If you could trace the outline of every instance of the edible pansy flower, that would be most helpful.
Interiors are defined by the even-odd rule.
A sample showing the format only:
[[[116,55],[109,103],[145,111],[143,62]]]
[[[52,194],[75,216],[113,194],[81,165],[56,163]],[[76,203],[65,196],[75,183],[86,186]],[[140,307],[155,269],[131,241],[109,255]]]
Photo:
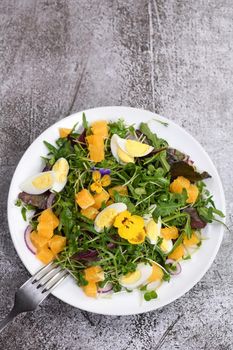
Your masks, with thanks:
[[[91,191],[98,193],[101,193],[103,189],[103,187],[106,187],[110,185],[111,181],[111,179],[109,175],[104,175],[102,178],[100,171],[95,170],[92,175],[92,179],[94,182],[90,185]]]
[[[98,170],[102,176],[106,175],[110,175],[111,174],[111,170],[107,168],[102,168],[92,167],[91,170]]]
[[[119,236],[127,240],[132,244],[139,244],[144,242],[145,238],[144,222],[143,218],[137,215],[131,215],[131,214],[128,210],[121,212],[116,218],[114,222],[114,227],[118,228],[118,232]]]
[[[146,234],[144,229],[140,230],[142,231],[136,233],[131,239],[128,239],[128,242],[132,244],[140,244],[144,242],[145,240],[145,238]]]

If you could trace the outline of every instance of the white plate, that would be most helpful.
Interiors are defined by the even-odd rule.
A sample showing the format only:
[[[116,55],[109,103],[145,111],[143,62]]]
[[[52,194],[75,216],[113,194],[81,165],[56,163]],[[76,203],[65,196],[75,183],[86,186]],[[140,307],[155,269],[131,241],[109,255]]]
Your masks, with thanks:
[[[193,255],[192,259],[182,262],[182,273],[178,276],[173,277],[169,283],[164,282],[158,291],[158,299],[149,302],[143,301],[138,292],[128,293],[120,293],[115,295],[110,299],[94,299],[86,297],[80,288],[75,284],[74,280],[70,277],[52,293],[63,301],[78,308],[96,313],[110,315],[123,315],[136,314],[157,309],[175,300],[180,297],[192,288],[203,276],[210,267],[217,253],[221,243],[224,229],[222,225],[214,223],[207,226],[204,232],[208,239],[204,241],[200,249]],[[214,200],[217,207],[225,213],[225,204],[223,188],[218,173],[209,156],[195,139],[183,129],[171,121],[164,118],[151,112],[127,107],[102,107],[85,111],[88,122],[100,119],[115,120],[120,117],[125,119],[128,124],[139,124],[141,121],[148,122],[151,129],[161,137],[166,139],[171,146],[187,153],[200,169],[208,171],[213,177],[206,181],[208,188],[214,196]],[[47,150],[43,143],[43,139],[53,144],[58,137],[58,128],[63,127],[70,128],[78,121],[82,122],[82,111],[59,121],[43,132],[31,145],[27,150],[21,159],[16,169],[11,183],[8,200],[8,220],[12,239],[17,252],[23,263],[30,273],[33,274],[41,267],[41,263],[28,250],[25,245],[23,235],[26,225],[21,216],[19,208],[14,205],[15,201],[20,190],[19,185],[25,178],[38,172],[42,169],[41,155],[46,155]],[[168,128],[152,119],[156,119],[155,118],[168,123]]]

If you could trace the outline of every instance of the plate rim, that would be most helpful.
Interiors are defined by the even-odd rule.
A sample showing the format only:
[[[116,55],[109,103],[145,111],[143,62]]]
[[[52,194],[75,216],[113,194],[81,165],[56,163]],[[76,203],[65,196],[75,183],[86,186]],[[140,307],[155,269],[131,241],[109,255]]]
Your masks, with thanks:
[[[22,263],[31,275],[30,269],[23,263],[23,254],[17,245],[11,229],[10,212],[10,197],[13,185],[14,177],[20,164],[28,150],[32,148],[33,146],[44,133],[55,128],[62,121],[68,120],[83,113],[87,114],[91,111],[97,111],[109,109],[110,114],[112,109],[118,109],[125,112],[130,109],[136,112],[153,114],[157,118],[174,126],[187,135],[202,151],[202,152],[208,160],[215,171],[214,179],[217,180],[220,190],[219,197],[225,217],[222,221],[225,223],[226,219],[226,204],[224,191],[221,179],[217,169],[209,155],[199,141],[181,126],[173,121],[157,113],[141,108],[136,108],[128,106],[100,106],[76,112],[68,116],[58,120],[40,133],[25,151],[19,160],[12,176],[7,199],[7,217],[9,230],[14,247]],[[82,308],[69,301],[64,297],[56,294],[56,290],[50,293],[62,301],[74,307],[94,313],[104,315],[121,316],[134,315],[157,310],[173,302],[183,296],[195,286],[203,277],[212,265],[221,245],[224,232],[224,228],[223,225],[220,229],[219,238],[211,257],[208,262],[201,271],[198,277],[192,280],[188,287],[184,289],[174,297],[172,297],[161,305],[157,307],[151,303],[152,307],[146,310],[142,310],[135,312],[128,312],[127,309],[125,313],[111,312],[104,310],[101,313],[92,309],[92,307],[88,307]]]

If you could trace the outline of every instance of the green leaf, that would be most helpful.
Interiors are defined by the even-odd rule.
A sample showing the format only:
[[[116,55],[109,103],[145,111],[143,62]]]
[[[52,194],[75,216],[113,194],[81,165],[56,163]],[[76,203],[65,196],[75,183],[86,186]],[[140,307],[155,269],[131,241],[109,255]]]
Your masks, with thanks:
[[[159,159],[162,165],[162,166],[166,173],[170,170],[170,167],[169,162],[168,164],[166,157],[167,159],[167,154],[165,149],[164,151],[160,152],[159,155]]]
[[[165,126],[166,127],[168,127],[169,124],[166,122],[162,121],[158,119],[153,118],[154,122],[155,120],[156,122],[161,124]]]
[[[171,278],[171,275],[167,272],[166,274],[164,271],[163,280],[164,281],[165,281],[169,282]]]
[[[155,290],[151,290],[153,291],[149,291],[144,294],[144,298],[146,301],[150,301],[152,299],[156,299],[158,296]]]
[[[207,208],[209,207],[198,207],[197,210],[200,217],[205,221],[211,223],[213,221],[214,217],[213,212],[213,208],[211,207]]]
[[[212,208],[214,214],[215,214],[223,218],[225,217],[224,213],[223,212],[219,210],[214,207],[213,206],[213,210]]]
[[[22,203],[21,199],[17,199],[15,203],[16,206],[19,207],[23,204]]]
[[[121,196],[119,193],[115,192],[114,195],[114,200],[117,204],[117,202],[121,202],[125,204],[126,204],[128,210],[132,213],[136,212],[135,211],[135,207],[133,203],[131,202],[129,198],[125,196]]]
[[[26,215],[27,209],[24,207],[22,207],[21,212],[22,216],[25,222],[26,221],[27,221]]]
[[[134,191],[137,195],[141,196],[140,195],[146,194],[146,192],[145,188],[139,187],[137,189],[136,187]]]
[[[130,128],[131,130],[131,125],[130,127],[126,127],[125,123],[123,119],[118,119],[118,121],[116,122],[112,122],[108,124],[109,128],[111,134],[116,134],[123,138],[125,138],[129,130]]]
[[[187,214],[187,220],[185,225],[184,230],[188,239],[190,239],[192,234],[191,223],[190,216],[191,215]]]
[[[88,125],[88,124],[85,113],[83,111],[82,117],[82,121],[84,129],[86,129],[87,130],[89,126]]]
[[[53,154],[56,154],[57,150],[57,148],[48,142],[44,140],[45,141],[43,141],[48,150]]]
[[[171,215],[171,214],[176,212],[176,211],[184,206],[187,198],[187,192],[183,190],[182,194],[175,194],[169,193],[169,197],[167,201],[159,201],[153,214],[157,219],[160,215],[162,217]]]
[[[165,145],[167,145],[167,142],[165,140],[158,138],[158,136],[150,130],[149,125],[145,123],[141,123],[140,126],[140,130],[147,138],[151,143],[154,148],[157,149],[158,149],[164,146]]]
[[[63,229],[66,235],[69,236],[72,229],[75,223],[72,212],[68,207],[64,207],[60,215],[60,222]]]
[[[183,241],[184,234],[185,232],[183,231],[175,242],[172,249],[167,255],[170,255],[173,251],[174,253],[174,251]]]

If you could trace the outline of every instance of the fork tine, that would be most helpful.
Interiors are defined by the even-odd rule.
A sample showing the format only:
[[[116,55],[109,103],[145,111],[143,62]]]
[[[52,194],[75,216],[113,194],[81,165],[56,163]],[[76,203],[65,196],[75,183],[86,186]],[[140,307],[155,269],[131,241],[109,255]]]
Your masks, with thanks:
[[[42,277],[46,274],[47,274],[48,271],[47,270],[52,267],[52,265],[56,266],[53,261],[48,264],[44,266],[39,270],[32,276],[32,280],[38,280],[38,276]],[[43,274],[40,276],[41,272]]]
[[[50,268],[54,269],[55,266],[57,266],[53,261],[52,262],[46,265],[41,268],[25,282],[19,289],[22,289],[29,285],[34,284],[41,278],[47,274]],[[51,266],[54,265],[54,267]],[[38,278],[39,275],[39,279]]]
[[[51,293],[67,276],[68,278],[69,273],[66,271],[61,271],[63,272],[59,272],[55,275],[48,281],[44,287],[45,287],[43,291],[42,292],[43,294],[47,294],[46,295]],[[60,276],[57,280],[57,278],[59,275],[60,273]],[[51,284],[51,282],[55,282]]]
[[[43,286],[48,282],[56,275],[62,271],[62,268],[59,266],[57,266],[53,268],[45,274],[38,279],[37,279],[36,283],[38,287]]]

